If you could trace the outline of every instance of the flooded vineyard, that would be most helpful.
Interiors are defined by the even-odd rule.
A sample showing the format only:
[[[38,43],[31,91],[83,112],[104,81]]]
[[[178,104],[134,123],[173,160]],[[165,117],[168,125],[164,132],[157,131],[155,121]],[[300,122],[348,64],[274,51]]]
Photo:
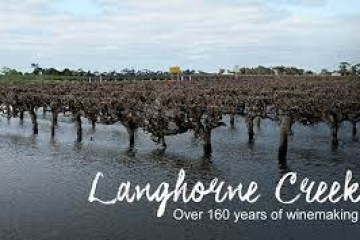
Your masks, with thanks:
[[[262,234],[265,230],[270,239],[306,239],[316,234],[317,239],[340,238],[347,239],[355,233],[360,233],[359,225],[348,222],[276,222],[246,221],[241,224],[208,220],[196,222],[177,221],[172,218],[172,211],[180,207],[188,210],[225,208],[239,211],[289,209],[310,209],[331,210],[335,207],[329,203],[315,205],[299,202],[290,206],[281,206],[273,197],[273,190],[283,174],[293,170],[301,176],[330,182],[343,179],[348,168],[353,171],[355,179],[360,179],[360,145],[357,132],[360,118],[360,79],[326,78],[304,78],[293,80],[278,77],[268,78],[253,77],[236,82],[227,80],[172,83],[145,83],[123,84],[119,83],[6,86],[0,87],[2,110],[0,125],[0,205],[3,213],[0,217],[0,239],[174,239],[264,239]],[[208,184],[215,177],[231,183],[258,181],[264,199],[254,205],[232,201],[219,205],[208,199],[201,202],[188,204],[170,203],[163,218],[156,218],[157,204],[141,201],[136,204],[121,203],[110,207],[88,203],[87,199],[93,178],[99,170],[106,175],[106,188],[101,189],[102,196],[110,198],[115,194],[120,182],[128,181],[141,184],[158,184],[163,181],[174,183],[180,169],[185,169],[189,183],[200,181]],[[336,208],[349,209],[358,207],[348,203],[339,203]],[[290,188],[284,194],[292,195],[294,190]],[[279,226],[287,231],[279,231]],[[318,231],[319,225],[324,231]]]

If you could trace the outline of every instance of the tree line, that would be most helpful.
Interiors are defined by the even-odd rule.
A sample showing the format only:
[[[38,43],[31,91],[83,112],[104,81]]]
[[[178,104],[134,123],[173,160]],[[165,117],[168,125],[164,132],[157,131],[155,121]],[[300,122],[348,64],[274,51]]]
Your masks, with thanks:
[[[86,71],[80,68],[78,69],[72,69],[66,68],[62,70],[59,70],[53,67],[48,68],[42,67],[36,63],[31,63],[32,72],[23,72],[16,69],[5,67],[1,68],[0,75],[13,76],[41,75],[74,77],[91,77],[98,76],[119,78],[130,77],[164,78],[168,78],[171,74],[169,72],[160,70],[156,71],[145,69],[138,70],[133,68],[125,68],[119,71],[114,70],[109,72],[89,71],[91,70]],[[291,66],[279,66],[271,67],[259,66],[250,68],[248,67],[234,68],[233,70],[225,69],[219,69],[217,74],[222,75],[230,74],[253,75],[318,75],[329,76],[334,74],[344,76],[353,76],[360,75],[360,63],[356,64],[351,64],[347,62],[340,62],[338,69],[331,71],[327,69],[322,69],[319,73],[309,70],[307,70]],[[200,74],[198,75],[215,74],[199,70],[186,69],[182,71],[182,75],[193,75]]]
[[[327,69],[323,69],[318,73],[311,70],[308,70],[291,66],[281,66],[269,67],[259,66],[251,68],[247,67],[237,68],[239,69],[234,68],[234,70],[230,70],[220,69],[218,74],[234,74],[236,73],[244,75],[317,75],[330,76],[334,74],[337,75],[346,76],[350,75],[354,76],[356,75],[360,75],[360,63],[356,64],[351,64],[347,62],[340,62],[338,69],[333,70],[331,71]]]

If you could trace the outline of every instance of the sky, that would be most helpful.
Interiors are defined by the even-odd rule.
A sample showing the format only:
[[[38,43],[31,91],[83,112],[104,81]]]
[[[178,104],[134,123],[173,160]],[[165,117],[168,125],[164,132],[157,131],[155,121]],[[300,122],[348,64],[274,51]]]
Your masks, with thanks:
[[[31,70],[30,63],[37,63],[42,67],[50,67],[105,71],[119,70],[126,68],[165,70],[172,65],[178,65],[182,68],[217,72],[219,68],[233,69],[235,65],[251,67],[260,65],[269,66],[283,65],[300,67],[317,71],[323,68],[335,69],[342,60],[355,64],[360,62],[360,0],[354,0],[177,0],[11,0],[0,0],[0,65],[27,71]]]

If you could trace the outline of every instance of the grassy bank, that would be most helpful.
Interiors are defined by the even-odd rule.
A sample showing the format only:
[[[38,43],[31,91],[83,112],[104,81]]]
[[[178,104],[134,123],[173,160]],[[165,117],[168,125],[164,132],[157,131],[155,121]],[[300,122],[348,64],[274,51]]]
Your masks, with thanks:
[[[4,85],[9,84],[11,85],[16,84],[16,85],[38,83],[61,83],[75,81],[77,80],[77,77],[57,76],[47,76],[27,75],[0,75],[0,84]]]

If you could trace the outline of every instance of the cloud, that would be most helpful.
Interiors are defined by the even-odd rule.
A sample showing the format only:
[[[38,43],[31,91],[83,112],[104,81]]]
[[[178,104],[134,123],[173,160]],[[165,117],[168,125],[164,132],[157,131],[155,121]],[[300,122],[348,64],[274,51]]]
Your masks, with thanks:
[[[327,2],[327,0],[288,0],[288,2],[292,4],[296,4],[312,6],[324,6]]]
[[[253,2],[228,0],[224,2],[199,0],[160,0],[156,1],[142,0],[126,0],[122,1],[108,0],[88,0],[80,6],[73,4],[64,5],[60,8],[51,0],[33,0],[21,1],[17,0],[8,4],[0,3],[0,22],[5,23],[0,25],[0,51],[5,58],[0,58],[0,65],[27,66],[33,61],[48,66],[95,68],[104,69],[134,66],[141,68],[164,68],[172,64],[179,64],[185,67],[193,67],[214,70],[219,66],[266,64],[281,64],[306,65],[310,59],[318,59],[318,65],[328,65],[331,54],[337,55],[341,48],[351,58],[356,59],[355,54],[360,48],[353,45],[360,37],[355,31],[357,25],[349,19],[318,15],[304,15],[285,8],[277,8],[262,1]],[[317,52],[316,48],[326,48],[329,52]],[[346,23],[346,28],[335,28],[341,23]],[[338,61],[335,55],[332,61]],[[88,9],[90,14],[83,14]],[[92,10],[95,6],[99,11]],[[83,9],[78,10],[82,5]]]

